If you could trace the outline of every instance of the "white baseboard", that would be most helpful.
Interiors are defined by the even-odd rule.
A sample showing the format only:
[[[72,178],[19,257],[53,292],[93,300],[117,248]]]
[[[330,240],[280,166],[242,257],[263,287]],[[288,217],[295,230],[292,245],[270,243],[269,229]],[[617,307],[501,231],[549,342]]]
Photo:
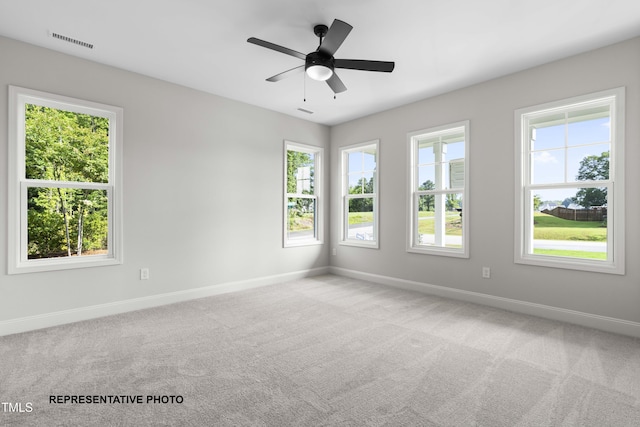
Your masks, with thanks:
[[[0,336],[8,335],[70,323],[127,312],[170,304],[221,294],[240,291],[313,276],[329,273],[329,267],[322,267],[312,269],[281,274],[246,280],[237,281],[204,287],[132,299],[110,303],[89,306],[8,320],[0,322]]]
[[[367,281],[398,288],[420,292],[463,301],[475,303],[511,311],[579,325],[624,335],[640,338],[640,323],[582,312],[506,298],[419,282],[368,273],[337,267],[329,267],[329,271],[333,274]]]

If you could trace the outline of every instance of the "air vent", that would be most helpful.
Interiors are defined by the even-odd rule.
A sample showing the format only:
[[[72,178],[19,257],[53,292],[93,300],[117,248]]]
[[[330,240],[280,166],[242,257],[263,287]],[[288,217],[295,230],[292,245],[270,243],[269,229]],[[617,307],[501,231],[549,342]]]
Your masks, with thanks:
[[[313,111],[307,110],[302,108],[298,108],[298,112],[299,111],[309,114],[313,114]]]
[[[76,39],[63,35],[54,32],[50,32],[51,37],[70,43],[90,49],[93,49],[94,45],[90,43],[89,43]]]

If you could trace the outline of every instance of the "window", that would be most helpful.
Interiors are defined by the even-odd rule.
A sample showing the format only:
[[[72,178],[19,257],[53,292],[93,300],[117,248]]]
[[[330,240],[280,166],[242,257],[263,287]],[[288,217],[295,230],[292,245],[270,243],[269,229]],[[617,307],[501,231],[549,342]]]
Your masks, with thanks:
[[[520,148],[516,171],[516,247],[515,262],[545,266],[624,274],[624,89],[621,88],[516,111],[516,135]]]
[[[322,216],[319,198],[321,182],[321,162],[322,152],[321,148],[285,141],[285,173],[284,239],[284,247],[318,244],[323,243],[322,222]]]
[[[468,257],[468,224],[469,211],[465,204],[468,178],[468,163],[465,156],[468,151],[468,121],[420,131],[409,134],[409,179],[410,185],[409,204],[408,251],[411,252],[462,257]]]
[[[122,109],[17,87],[10,86],[9,137],[9,254],[8,270],[9,274],[116,264],[122,261],[121,218],[121,178]]]
[[[341,148],[341,165],[343,173],[342,180],[342,202],[343,220],[341,244],[378,248],[378,188],[379,170],[377,166],[378,140],[370,142]]]

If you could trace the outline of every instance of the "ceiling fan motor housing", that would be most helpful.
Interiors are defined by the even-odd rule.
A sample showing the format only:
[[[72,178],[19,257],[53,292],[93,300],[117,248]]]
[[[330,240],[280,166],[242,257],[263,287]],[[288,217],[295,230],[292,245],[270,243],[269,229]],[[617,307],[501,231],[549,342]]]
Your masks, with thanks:
[[[333,71],[335,66],[334,62],[334,58],[332,56],[328,56],[318,51],[310,53],[306,56],[305,65],[305,70],[313,66],[322,66],[330,69]]]

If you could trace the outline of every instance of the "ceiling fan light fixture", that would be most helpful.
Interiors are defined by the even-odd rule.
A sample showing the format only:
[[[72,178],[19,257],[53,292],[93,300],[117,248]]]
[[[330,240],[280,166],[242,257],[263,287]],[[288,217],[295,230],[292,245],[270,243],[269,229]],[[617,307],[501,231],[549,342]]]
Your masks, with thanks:
[[[305,65],[305,70],[308,76],[313,79],[319,81],[325,81],[332,77],[334,70],[334,61],[333,57],[328,57],[319,52],[312,52],[306,56]]]
[[[312,65],[308,67],[307,66],[306,71],[307,75],[311,78],[318,81],[325,81],[329,79],[333,74],[333,70],[325,65]]]

